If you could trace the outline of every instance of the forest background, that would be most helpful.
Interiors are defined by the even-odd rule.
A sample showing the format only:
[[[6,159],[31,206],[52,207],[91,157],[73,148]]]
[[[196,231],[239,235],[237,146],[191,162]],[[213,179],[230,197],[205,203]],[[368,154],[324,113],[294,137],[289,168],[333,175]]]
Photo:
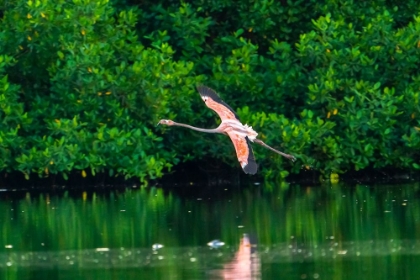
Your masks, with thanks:
[[[155,127],[159,119],[166,118],[202,127],[216,127],[219,121],[217,115],[205,107],[195,88],[199,84],[210,86],[237,112],[243,122],[253,126],[263,140],[274,147],[296,156],[297,161],[293,163],[262,148],[254,149],[263,177],[283,177],[313,169],[325,176],[362,170],[395,169],[413,171],[420,169],[420,6],[417,1],[353,1],[349,0],[247,1],[220,0],[204,1],[56,0],[3,1],[0,5],[0,168],[3,174],[19,172],[28,179],[33,173],[43,177],[58,173],[65,178],[74,173],[84,177],[105,173],[109,176],[139,177],[142,182],[161,177],[174,166],[183,162],[196,162],[223,168],[227,164],[239,169],[232,143],[226,136],[201,134],[184,129]]]

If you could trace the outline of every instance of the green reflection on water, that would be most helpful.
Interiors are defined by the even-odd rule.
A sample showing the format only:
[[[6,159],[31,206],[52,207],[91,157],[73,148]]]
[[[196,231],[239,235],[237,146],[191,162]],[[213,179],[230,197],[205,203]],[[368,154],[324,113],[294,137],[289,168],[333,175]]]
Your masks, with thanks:
[[[357,278],[382,279],[392,277],[400,279],[417,279],[420,271],[420,226],[420,183],[410,185],[369,187],[362,185],[353,187],[342,185],[315,187],[302,187],[292,186],[265,191],[263,187],[251,187],[239,189],[201,189],[164,191],[156,188],[103,192],[21,193],[0,192],[0,222],[2,233],[0,237],[0,275],[2,279],[43,279],[50,277],[57,279],[91,278],[118,279],[124,277],[137,280],[141,276],[150,279],[214,279],[226,274],[226,268],[245,270],[241,257],[247,249],[239,245],[243,233],[251,233],[258,241],[257,253],[253,255],[253,264],[261,267],[260,275],[262,279],[352,279]],[[206,247],[207,242],[217,238],[227,243],[223,248],[212,250]],[[164,244],[164,248],[157,252],[151,249],[154,243]],[[96,248],[107,248],[108,252],[102,253]]]

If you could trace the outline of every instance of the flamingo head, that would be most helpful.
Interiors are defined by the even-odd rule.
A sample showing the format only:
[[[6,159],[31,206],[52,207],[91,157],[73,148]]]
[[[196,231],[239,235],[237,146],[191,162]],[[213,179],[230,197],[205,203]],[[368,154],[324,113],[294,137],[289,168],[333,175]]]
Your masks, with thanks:
[[[170,120],[163,119],[159,121],[158,126],[159,124],[171,126],[175,124],[174,123],[172,120]]]

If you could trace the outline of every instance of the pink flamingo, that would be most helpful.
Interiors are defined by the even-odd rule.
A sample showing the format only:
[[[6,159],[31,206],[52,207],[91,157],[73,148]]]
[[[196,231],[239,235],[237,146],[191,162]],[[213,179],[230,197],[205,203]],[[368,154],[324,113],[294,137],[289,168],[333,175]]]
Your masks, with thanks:
[[[232,141],[235,148],[238,160],[241,166],[246,174],[255,174],[257,171],[257,166],[251,145],[249,144],[252,142],[260,145],[293,161],[295,161],[295,157],[277,150],[267,145],[261,140],[256,138],[258,134],[252,127],[241,123],[238,116],[233,109],[220,98],[215,91],[208,87],[202,85],[197,87],[197,89],[206,105],[208,107],[217,113],[221,119],[221,123],[217,128],[211,129],[198,128],[187,124],[179,123],[169,120],[164,119],[160,120],[158,124],[173,126],[179,126],[206,133],[219,133],[228,135]]]

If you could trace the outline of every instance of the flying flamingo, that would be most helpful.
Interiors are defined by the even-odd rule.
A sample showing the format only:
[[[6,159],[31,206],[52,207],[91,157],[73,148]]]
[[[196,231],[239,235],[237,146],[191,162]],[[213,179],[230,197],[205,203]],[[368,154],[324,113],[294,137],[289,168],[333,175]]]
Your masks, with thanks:
[[[224,102],[217,94],[215,91],[208,87],[201,85],[196,88],[207,106],[218,114],[222,121],[218,127],[213,129],[207,129],[194,127],[187,124],[179,123],[169,120],[164,119],[160,120],[158,124],[173,126],[179,126],[202,132],[227,134],[232,141],[235,148],[238,160],[246,174],[255,174],[257,171],[257,164],[256,164],[252,148],[250,144],[252,142],[256,143],[293,161],[296,159],[293,155],[286,154],[271,147],[266,144],[261,140],[256,138],[258,133],[252,129],[252,127],[241,123],[238,116],[231,107]]]

